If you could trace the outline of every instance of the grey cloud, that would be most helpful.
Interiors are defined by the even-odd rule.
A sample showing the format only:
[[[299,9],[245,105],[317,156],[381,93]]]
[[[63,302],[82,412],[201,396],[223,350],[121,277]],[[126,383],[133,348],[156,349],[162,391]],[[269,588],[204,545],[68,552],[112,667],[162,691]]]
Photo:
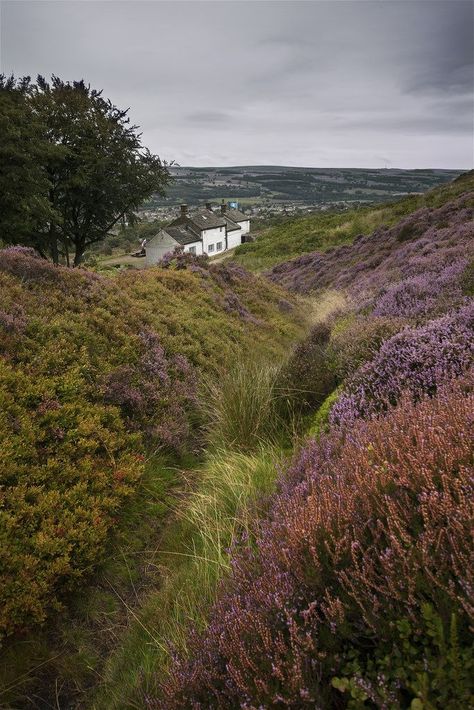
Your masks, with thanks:
[[[207,125],[208,124],[214,125],[217,124],[228,124],[232,121],[232,117],[227,113],[220,111],[207,111],[203,110],[185,114],[183,118],[185,122]]]
[[[166,159],[194,165],[264,163],[333,166],[371,166],[388,161],[395,167],[472,167],[472,4],[463,0],[343,0],[223,2],[101,1],[1,0],[1,70],[19,75],[56,74],[67,79],[82,78],[101,89],[117,106],[131,106],[131,120],[141,126],[145,144]]]

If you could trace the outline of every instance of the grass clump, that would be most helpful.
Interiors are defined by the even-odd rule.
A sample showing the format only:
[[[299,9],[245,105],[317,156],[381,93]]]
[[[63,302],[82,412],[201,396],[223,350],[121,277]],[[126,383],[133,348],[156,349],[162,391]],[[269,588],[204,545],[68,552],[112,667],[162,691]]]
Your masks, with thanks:
[[[217,380],[208,380],[205,386],[205,394],[202,398],[202,406],[204,417],[207,421],[207,435],[210,446],[247,451],[253,450],[264,441],[274,440],[281,432],[284,423],[279,408],[279,402],[275,387],[279,378],[280,366],[252,360],[243,359],[238,361]]]

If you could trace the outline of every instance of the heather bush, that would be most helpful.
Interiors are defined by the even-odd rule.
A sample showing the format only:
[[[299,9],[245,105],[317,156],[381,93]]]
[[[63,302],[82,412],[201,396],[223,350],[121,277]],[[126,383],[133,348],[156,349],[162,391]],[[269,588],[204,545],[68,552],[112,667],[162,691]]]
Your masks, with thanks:
[[[406,317],[435,316],[461,304],[463,295],[460,289],[460,273],[474,253],[474,224],[473,193],[466,193],[440,207],[419,210],[392,227],[380,226],[371,234],[356,236],[352,243],[303,255],[274,267],[269,274],[270,279],[298,293],[308,293],[323,288],[348,289],[360,310],[377,310],[378,315],[390,315]],[[398,239],[401,232],[405,235],[403,239]]]
[[[458,311],[429,322],[425,325],[417,328],[407,328],[384,342],[374,359],[362,366],[346,383],[343,392],[331,411],[331,422],[344,427],[352,426],[354,419],[361,417],[369,417],[397,403],[402,393],[408,390],[415,399],[425,394],[433,395],[443,382],[464,372],[472,365],[474,358],[474,301]]]
[[[466,259],[460,259],[441,270],[436,276],[429,271],[406,279],[400,282],[390,285],[383,294],[379,295],[373,313],[380,316],[406,317],[416,321],[445,312],[454,306],[458,306],[465,300],[462,288],[461,277],[465,272],[467,263]]]
[[[0,638],[16,629],[43,621],[51,608],[60,608],[60,594],[71,587],[98,558],[104,547],[108,529],[113,525],[114,517],[126,498],[132,493],[141,474],[143,457],[137,453],[137,437],[127,433],[116,409],[91,403],[81,393],[82,385],[79,373],[68,372],[68,384],[44,379],[40,381],[0,359],[0,479],[2,483],[0,494],[0,567],[2,582],[0,589]]]
[[[47,262],[30,249],[13,247],[0,251],[0,515],[2,519],[0,538],[0,569],[3,583],[0,590],[0,634],[8,634],[44,620],[83,575],[91,572],[100,557],[124,501],[133,494],[141,475],[143,451],[164,449],[184,454],[200,446],[196,382],[201,375],[221,373],[238,351],[281,353],[285,342],[293,340],[301,330],[302,319],[297,308],[289,318],[279,307],[283,292],[259,278],[234,271],[230,286],[191,259],[185,268],[153,269],[123,273],[109,278],[81,269],[66,269]],[[233,292],[246,314],[224,308],[223,298]],[[192,265],[203,272],[193,273]]]
[[[173,251],[167,253],[160,259],[159,266],[164,269],[173,269],[180,270],[189,268],[191,266],[196,266],[204,268],[208,267],[209,259],[206,254],[198,255],[194,255],[189,252],[185,252],[183,247],[176,247]]]
[[[112,371],[107,377],[104,396],[104,401],[120,407],[124,417],[130,428],[145,433],[152,442],[176,452],[181,452],[190,446],[193,436],[197,436],[198,430],[193,432],[193,422],[196,423],[197,397],[196,391],[197,381],[196,373],[183,355],[167,355],[156,334],[150,331],[144,331],[139,334],[142,351],[136,363],[122,366]]]
[[[327,355],[338,381],[342,381],[357,370],[363,364],[373,359],[383,342],[401,330],[406,322],[400,318],[381,316],[368,316],[354,315],[348,319],[341,316],[332,327],[330,344]]]
[[[191,638],[187,655],[176,657],[159,699],[148,697],[148,707],[175,708],[327,708],[332,707],[449,708],[468,707],[473,693],[473,654],[469,623],[474,609],[472,523],[474,510],[472,440],[474,420],[473,374],[439,390],[437,397],[415,403],[409,398],[384,418],[355,424],[349,441],[336,431],[319,442],[311,441],[297,457],[288,475],[289,482],[274,499],[268,518],[253,529],[252,543],[234,551],[232,574],[211,613],[208,630]]]

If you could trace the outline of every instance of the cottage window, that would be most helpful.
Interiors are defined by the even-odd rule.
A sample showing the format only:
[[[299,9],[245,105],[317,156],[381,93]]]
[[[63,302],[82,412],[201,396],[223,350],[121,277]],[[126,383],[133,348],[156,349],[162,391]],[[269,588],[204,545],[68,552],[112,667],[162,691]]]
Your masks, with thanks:
[[[208,251],[209,253],[214,252],[214,244],[209,244],[208,247]]]
[[[216,245],[216,251],[218,251],[222,250],[222,242],[218,242]]]
[[[196,254],[196,246],[193,246],[189,247],[188,251],[192,254]]]

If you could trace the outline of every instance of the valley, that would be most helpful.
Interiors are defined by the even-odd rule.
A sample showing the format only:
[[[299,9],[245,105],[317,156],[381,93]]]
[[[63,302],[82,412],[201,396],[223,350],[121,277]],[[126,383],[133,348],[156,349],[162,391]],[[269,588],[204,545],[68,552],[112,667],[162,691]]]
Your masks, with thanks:
[[[192,206],[207,202],[235,201],[251,215],[257,217],[267,217],[271,215],[304,213],[317,210],[340,209],[377,202],[386,202],[414,193],[420,193],[456,178],[460,171],[438,170],[367,169],[336,169],[271,166],[250,166],[202,168],[171,166],[170,171],[173,181],[164,197],[154,196],[143,206],[142,215],[148,221],[155,219],[171,219],[179,204],[186,203]]]
[[[397,483],[406,462],[388,444],[396,430],[414,471],[418,472],[417,449],[409,450],[409,442],[441,427],[447,413],[456,426],[429,444],[435,452],[432,471],[437,477],[440,445],[450,450],[450,470],[469,470],[469,453],[461,443],[472,390],[472,284],[474,183],[469,173],[441,188],[385,206],[332,215],[320,214],[274,226],[223,262],[213,263],[206,258],[178,255],[167,266],[106,276],[51,266],[21,247],[0,251],[0,284],[6,296],[2,325],[9,335],[2,345],[3,441],[35,442],[18,457],[10,447],[6,464],[14,473],[8,498],[11,520],[34,519],[38,531],[32,541],[20,537],[11,549],[12,559],[34,559],[35,575],[42,574],[44,593],[36,598],[48,623],[32,615],[16,627],[5,617],[1,700],[12,708],[63,707],[86,710],[138,708],[188,708],[190,696],[203,707],[235,706],[243,692],[265,708],[275,706],[275,691],[293,708],[301,691],[332,707],[357,680],[343,646],[310,637],[304,621],[322,590],[345,590],[345,609],[356,603],[365,578],[354,589],[341,587],[347,570],[356,575],[350,559],[311,562],[322,567],[322,578],[288,581],[285,564],[300,570],[300,555],[316,554],[293,546],[293,524],[306,525],[320,513],[305,513],[313,498],[304,493],[313,476],[323,476],[327,523],[304,534],[317,541],[331,521],[331,472],[356,459],[360,497],[353,504],[349,489],[343,494],[343,525],[355,525],[352,509],[370,517],[374,503],[384,526],[403,511],[404,541],[412,551],[420,514],[413,502],[389,509],[364,482],[373,463],[356,452],[373,446],[373,458],[390,462],[388,489],[426,495],[422,474]],[[421,696],[412,679],[427,662],[427,683],[439,676],[441,659],[433,645],[425,659],[428,617],[420,616],[417,595],[409,603],[402,594],[397,614],[411,613],[418,624],[403,676],[395,670],[377,693],[394,693],[398,682],[415,700]],[[368,688],[399,640],[384,628],[388,605],[382,588],[377,601],[383,613],[371,620],[376,668],[363,665],[364,632],[352,627],[348,657],[355,655]],[[440,586],[429,597],[433,615],[440,600],[459,621],[455,634],[467,669],[457,680],[456,698],[464,700],[469,692],[464,597],[454,599]],[[319,653],[315,644],[340,656],[339,667],[323,666],[323,676],[307,673],[305,655]],[[283,680],[267,691],[271,672],[251,651],[264,642]],[[441,579],[458,583],[450,561],[429,549]],[[281,606],[287,598],[300,610],[281,630]],[[28,608],[10,590],[2,592],[17,618]],[[26,565],[22,573],[25,600],[37,592]],[[293,628],[303,629],[312,646],[294,647]],[[66,561],[69,579],[55,573],[50,559]],[[43,479],[45,453],[60,477]],[[464,507],[457,517],[460,532],[467,527],[471,513]],[[368,544],[363,527],[353,533],[364,550]],[[445,500],[455,506],[455,489],[444,487]],[[62,500],[62,505],[44,515],[48,500]],[[292,252],[280,248],[292,228]],[[330,569],[341,564],[341,580],[334,582]],[[31,473],[25,493],[21,477],[26,466]],[[61,358],[55,348],[52,331],[61,338]],[[239,668],[239,676],[228,677],[222,667]],[[438,687],[429,685],[421,697],[432,698]],[[295,685],[291,669],[296,662],[300,679]],[[82,506],[86,490],[91,502],[90,512]],[[415,562],[404,560],[410,580]],[[437,625],[449,623],[443,615],[432,617]],[[260,675],[255,685],[247,663]],[[284,585],[284,597],[269,592]],[[283,643],[291,665],[279,654]],[[255,544],[259,558],[247,557]],[[35,401],[34,419],[26,410]],[[445,678],[456,671],[448,663]],[[346,442],[344,428],[355,434]]]

